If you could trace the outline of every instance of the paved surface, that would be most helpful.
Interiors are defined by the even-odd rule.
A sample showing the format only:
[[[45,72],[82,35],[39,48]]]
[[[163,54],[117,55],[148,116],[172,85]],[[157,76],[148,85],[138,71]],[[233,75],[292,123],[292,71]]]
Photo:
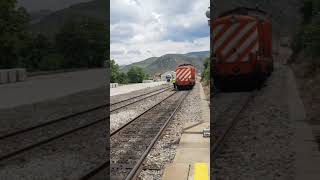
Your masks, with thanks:
[[[108,80],[107,71],[106,69],[96,69],[90,70],[64,73],[52,75],[39,76],[28,78],[27,81],[17,83],[0,85],[0,109],[13,107],[21,105],[30,104],[37,102],[53,99],[65,96],[79,92],[83,91],[88,90],[99,88],[107,85]]]
[[[209,102],[206,100],[202,86],[200,84],[200,90],[202,119],[202,123],[186,123],[184,126],[184,130],[178,146],[176,155],[173,163],[168,165],[165,170],[163,176],[163,180],[170,180],[172,179],[182,180],[205,179],[209,179],[210,159],[210,138],[204,138],[202,133],[204,128],[208,128],[210,125],[210,115]]]
[[[296,155],[295,164],[295,171],[296,175],[295,178],[296,180],[305,179],[312,180],[316,180],[320,179],[320,155],[317,143],[312,133],[312,132],[320,129],[320,126],[311,127],[305,120],[305,116],[306,117],[303,104],[299,96],[294,76],[291,70],[289,68],[288,75],[288,96],[289,112],[289,117],[293,122],[293,128],[295,129],[295,133],[293,141],[295,151]]]
[[[130,92],[147,88],[148,88],[157,86],[168,83],[166,81],[162,81],[160,82],[144,83],[132,84],[119,86],[115,88],[111,88],[110,91],[110,96],[113,96],[121,94],[125,94]]]

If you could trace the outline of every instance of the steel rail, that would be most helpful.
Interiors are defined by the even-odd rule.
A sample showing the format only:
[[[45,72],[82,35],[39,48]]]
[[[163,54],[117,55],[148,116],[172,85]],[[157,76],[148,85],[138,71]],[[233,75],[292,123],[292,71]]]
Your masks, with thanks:
[[[157,134],[148,147],[144,152],[138,161],[130,172],[126,178],[126,180],[130,180],[137,176],[138,175],[138,171],[141,167],[145,159],[155,144],[156,143],[163,132],[164,131],[171,120],[173,118],[180,108],[182,103],[188,95],[189,95],[190,91],[186,93],[185,94],[183,98],[182,98],[171,115],[170,116],[166,121],[165,123]]]
[[[210,154],[212,155],[213,159],[217,158],[217,155],[228,135],[230,135],[230,134],[232,130],[236,125],[239,121],[240,120],[239,116],[246,110],[250,102],[254,99],[255,93],[254,91],[253,93],[251,93],[245,102],[242,106],[241,108],[232,119],[231,122],[227,128],[222,134],[223,135],[219,136],[217,140],[216,140],[211,148]]]
[[[80,178],[80,180],[87,180],[93,177],[100,172],[105,169],[110,167],[110,162],[109,160],[105,162],[100,165],[96,168],[95,168]]]
[[[158,91],[171,89],[173,87],[168,86],[170,87],[164,87],[166,88],[156,90],[143,94],[136,96],[123,100],[113,103],[110,104],[111,106],[114,105],[127,101],[128,101],[132,99],[146,95],[151,94]]]
[[[32,149],[39,146],[50,142],[59,138],[76,132],[81,130],[99,123],[103,122],[108,118],[106,117],[105,117],[98,120],[87,124],[76,128],[65,132],[55,136],[48,138],[36,143],[30,145],[20,149],[12,152],[3,156],[0,157],[0,161],[2,161],[9,158],[14,156]]]
[[[134,101],[128,104],[126,104],[117,108],[110,110],[110,112],[114,112],[115,111],[123,108],[132,104],[134,104],[141,101],[153,96],[157,95],[161,93],[163,93],[171,89],[172,88],[167,88],[165,89],[162,90],[164,91],[160,91],[154,94],[152,94],[136,101]],[[146,93],[149,94],[151,93]],[[133,97],[132,99],[134,99]],[[128,101],[127,99],[126,101]]]
[[[176,90],[175,92],[171,94],[159,102],[154,105],[150,108],[146,110],[133,119],[126,123],[122,126],[116,130],[111,133],[110,136],[111,137],[116,134],[121,130],[136,120],[142,116],[146,113],[153,109],[164,101],[171,97],[172,96],[178,92]]]
[[[108,107],[109,104],[103,104],[105,105],[100,105],[83,111],[65,116],[52,120],[48,122],[41,123],[37,125],[32,126],[24,129],[15,131],[7,134],[5,135],[0,136],[0,140],[1,140],[14,136],[30,131],[44,127],[50,125],[63,121],[68,119],[82,115],[99,109]],[[171,88],[172,87],[167,87],[169,88],[166,88],[154,91],[144,94],[130,98],[124,100],[111,104],[112,105],[118,104],[123,102],[128,101],[141,96],[153,93],[157,91],[160,91],[160,92],[158,93],[164,92]],[[119,109],[135,103],[152,96],[152,95],[147,97],[131,103],[126,105],[122,106],[121,107],[111,111],[112,112]],[[165,90],[163,91],[160,90]]]
[[[166,100],[171,97],[178,92],[174,92],[153,106],[142,113],[138,116],[133,119],[122,126],[110,134],[110,138],[124,128],[148,112],[153,109]],[[87,173],[86,175],[81,178],[81,180],[87,180],[89,179],[98,173],[105,169],[110,167],[110,161],[106,161],[101,165]],[[176,112],[177,112],[178,108],[176,108],[169,118],[170,119],[173,117]],[[189,93],[189,91],[185,96],[179,103],[179,108],[183,100]],[[166,122],[165,127],[167,124]],[[162,130],[163,132],[163,127]]]

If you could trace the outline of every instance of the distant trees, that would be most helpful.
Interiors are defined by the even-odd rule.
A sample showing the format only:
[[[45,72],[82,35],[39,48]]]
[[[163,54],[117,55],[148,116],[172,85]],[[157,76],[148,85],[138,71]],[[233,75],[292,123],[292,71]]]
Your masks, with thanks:
[[[202,79],[205,83],[209,83],[210,77],[210,61],[209,57],[205,59],[204,66],[204,71],[202,73]]]
[[[8,0],[4,1],[0,1],[0,30],[1,28],[0,35],[0,68],[9,68],[18,66],[19,62],[19,58],[20,52],[24,45],[24,40],[27,39],[27,32],[26,30],[29,19],[28,15],[25,9],[23,8],[16,9],[16,0]]]
[[[120,69],[119,65],[113,60],[111,60],[110,63],[110,68],[111,72],[110,74],[111,80],[110,78],[111,83],[118,83],[122,84],[131,83],[142,83],[144,79],[147,79],[147,74],[145,74],[142,68],[138,67],[132,66],[127,73],[121,72]]]
[[[107,38],[107,30],[104,24],[94,19],[88,18],[84,18],[79,21],[71,21],[65,24],[55,38],[57,50],[64,56],[65,60],[63,64],[64,68],[70,68],[87,67],[89,68],[94,67],[98,67],[102,66],[104,61],[106,58],[107,44],[106,46]]]
[[[29,71],[50,70],[76,68],[85,68],[102,67],[107,55],[107,27],[105,22],[102,22],[92,18],[84,17],[69,21],[65,23],[52,40],[41,34],[34,34],[28,30],[29,22],[29,16],[24,8],[16,9],[16,0],[7,0],[5,1],[0,1],[0,57],[0,68],[6,68],[25,67]]]
[[[147,78],[147,76],[144,72],[142,68],[133,66],[134,67],[131,67],[127,73],[128,79],[129,82],[132,83],[142,83],[143,80]]]
[[[304,50],[306,54],[311,56],[314,57],[319,57],[320,55],[319,49],[320,47],[320,3],[316,0],[304,0],[303,5],[302,9],[301,7],[301,11],[303,18],[303,22],[300,28],[300,31],[296,34],[293,45],[292,47],[295,53],[296,54],[302,50]]]

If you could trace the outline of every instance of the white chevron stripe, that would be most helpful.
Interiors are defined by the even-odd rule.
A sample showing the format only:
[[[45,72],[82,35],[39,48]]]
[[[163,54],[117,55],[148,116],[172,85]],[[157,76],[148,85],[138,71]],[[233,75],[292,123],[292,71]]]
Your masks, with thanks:
[[[187,71],[189,72],[182,78],[184,79],[188,78],[191,74],[191,71]]]
[[[177,78],[180,78],[180,75],[187,69],[180,69],[179,73],[177,74]]]
[[[252,42],[256,40],[257,38],[258,33],[257,30],[255,31],[249,35],[243,44],[237,49],[236,48],[236,52],[233,52],[231,56],[227,59],[226,58],[226,62],[232,63],[230,62],[235,62],[239,55],[240,57],[249,46]]]
[[[241,54],[248,48],[253,41],[257,40],[258,36],[258,32],[256,31],[255,31],[251,34],[250,35],[242,45],[240,46],[239,51]]]
[[[180,79],[184,79],[185,75],[188,73],[188,69],[185,71],[184,72],[180,77]]]
[[[251,50],[250,52],[255,53],[256,52],[258,51],[258,42],[256,42],[254,46]],[[243,58],[241,62],[248,62],[249,60],[250,53],[248,55]]]
[[[215,51],[222,46],[230,35],[235,32],[240,25],[240,23],[236,23],[232,25],[231,25],[222,36],[222,37],[217,40],[214,45],[214,51]]]
[[[243,36],[251,29],[256,25],[256,22],[253,22],[246,24],[246,26],[244,27],[243,28],[231,41],[226,48],[224,48],[222,52],[223,56],[224,56],[237,45]]]

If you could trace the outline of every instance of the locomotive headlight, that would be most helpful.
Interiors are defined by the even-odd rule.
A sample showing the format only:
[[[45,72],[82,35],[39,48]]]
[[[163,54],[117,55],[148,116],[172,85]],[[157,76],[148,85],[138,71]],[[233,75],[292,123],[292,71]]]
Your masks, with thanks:
[[[209,6],[209,10],[207,10],[205,14],[206,14],[206,17],[210,19],[211,15],[210,17],[210,8]]]

